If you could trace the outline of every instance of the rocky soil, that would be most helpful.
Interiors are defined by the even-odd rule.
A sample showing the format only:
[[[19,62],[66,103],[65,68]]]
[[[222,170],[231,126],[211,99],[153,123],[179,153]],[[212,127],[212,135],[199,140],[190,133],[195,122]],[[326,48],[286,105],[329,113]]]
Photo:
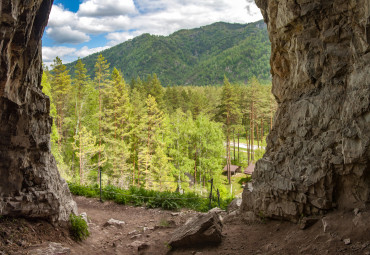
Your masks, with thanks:
[[[238,217],[234,220],[229,218],[223,225],[223,239],[220,245],[211,245],[172,250],[167,245],[177,227],[183,224],[191,217],[199,213],[193,211],[183,210],[176,212],[120,205],[110,202],[102,203],[95,199],[80,197],[74,197],[81,212],[86,212],[88,216],[91,235],[87,240],[77,243],[72,240],[65,229],[55,227],[45,221],[4,218],[0,220],[0,254],[199,254],[313,254],[370,254],[370,208],[357,211],[333,212],[320,219],[313,225],[305,230],[301,230],[299,225],[284,221],[278,221],[261,218],[256,221],[247,221],[242,217]],[[113,219],[124,222],[124,224],[107,225],[107,221]]]

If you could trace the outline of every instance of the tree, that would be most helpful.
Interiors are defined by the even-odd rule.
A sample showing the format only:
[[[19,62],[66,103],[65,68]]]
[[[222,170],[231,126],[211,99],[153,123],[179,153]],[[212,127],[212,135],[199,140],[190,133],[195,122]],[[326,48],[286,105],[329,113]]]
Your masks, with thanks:
[[[104,126],[104,139],[107,146],[107,151],[109,155],[109,162],[112,167],[112,175],[117,179],[121,186],[124,184],[124,177],[127,167],[127,161],[129,157],[128,144],[127,146],[129,135],[129,126],[130,128],[129,118],[131,111],[131,107],[128,92],[125,81],[118,70],[114,67],[111,77],[112,83],[109,90],[105,90],[105,95],[107,99],[105,107],[103,124]],[[134,178],[134,169],[132,172],[132,178]]]
[[[218,112],[217,117],[224,125],[227,143],[226,155],[227,161],[227,167],[229,185],[231,182],[231,175],[230,168],[231,162],[230,139],[232,128],[233,125],[238,124],[241,115],[237,103],[237,98],[233,87],[225,76],[224,79],[224,84],[222,89],[221,102],[218,108]]]
[[[159,139],[158,135],[163,121],[163,113],[158,107],[158,105],[154,97],[149,94],[146,103],[146,115],[142,116],[143,122],[143,128],[141,138],[144,142],[140,152],[139,153],[139,163],[144,170],[145,175],[147,181],[151,174],[150,170],[154,168],[152,157],[155,151],[159,145]],[[148,187],[148,182],[146,182],[146,187]]]
[[[52,66],[51,89],[51,93],[53,97],[56,107],[57,113],[56,120],[59,133],[58,145],[61,147],[61,140],[63,139],[64,131],[64,120],[66,108],[71,91],[71,81],[70,77],[69,72],[66,68],[66,66],[62,64],[62,60],[57,56]]]
[[[103,148],[102,145],[102,118],[103,112],[102,107],[103,109],[102,102],[102,90],[107,88],[109,84],[109,79],[108,81],[109,73],[109,65],[103,56],[100,54],[97,59],[97,61],[95,65],[95,82],[99,92],[99,110],[98,114],[99,118],[99,137],[98,135],[99,143],[99,149]],[[102,152],[99,150],[98,162],[98,166],[99,172],[98,178],[101,177],[101,165],[102,167],[101,156]]]
[[[80,165],[80,169],[78,177],[80,184],[86,184],[86,177],[91,170],[96,169],[100,164],[106,160],[105,157],[101,158],[101,162],[96,163],[91,159],[97,154],[105,149],[96,144],[96,137],[92,133],[92,132],[87,130],[86,127],[82,126],[78,133],[74,137],[73,149],[75,150],[76,157],[79,158]],[[101,146],[104,147],[104,145]]]

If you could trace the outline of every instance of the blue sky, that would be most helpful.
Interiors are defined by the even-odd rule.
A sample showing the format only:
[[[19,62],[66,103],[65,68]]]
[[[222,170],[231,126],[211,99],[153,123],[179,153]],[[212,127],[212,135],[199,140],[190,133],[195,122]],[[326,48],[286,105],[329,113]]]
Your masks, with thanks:
[[[43,38],[43,62],[49,66],[58,55],[66,63],[67,63],[113,46],[145,33],[157,35],[168,35],[180,29],[189,29],[206,25],[221,21],[233,23],[248,23],[262,19],[262,15],[253,0],[128,0],[55,0]]]

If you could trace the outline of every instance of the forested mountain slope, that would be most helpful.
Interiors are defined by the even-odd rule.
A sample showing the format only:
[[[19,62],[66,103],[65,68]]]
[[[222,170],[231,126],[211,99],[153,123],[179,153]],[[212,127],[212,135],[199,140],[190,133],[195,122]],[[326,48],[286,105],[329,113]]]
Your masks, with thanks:
[[[270,53],[270,46],[266,26],[262,20],[254,23],[244,24],[232,24],[220,22],[199,28],[188,30],[180,30],[168,36],[158,36],[147,34],[142,35],[101,52],[111,66],[121,70],[125,78],[130,80],[139,76],[144,77],[155,72],[161,80],[163,85],[193,85],[222,84],[225,73],[231,82],[245,81],[254,76],[262,80],[270,80],[270,67],[269,63]],[[94,65],[99,53],[95,53],[82,59],[90,75],[94,76]],[[67,65],[73,76],[76,62]]]

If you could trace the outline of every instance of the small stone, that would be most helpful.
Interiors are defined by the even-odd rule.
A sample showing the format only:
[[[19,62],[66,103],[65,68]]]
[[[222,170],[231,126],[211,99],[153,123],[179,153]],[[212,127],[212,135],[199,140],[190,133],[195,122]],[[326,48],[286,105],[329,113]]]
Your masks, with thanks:
[[[125,223],[124,221],[116,220],[112,218],[108,220],[104,225],[105,226],[113,226],[122,227]]]
[[[360,209],[359,208],[355,208],[354,210],[354,214],[357,215],[360,211]]]
[[[85,212],[81,213],[80,215],[82,218],[86,223],[90,223],[89,218],[88,220],[87,213]]]
[[[177,216],[181,213],[171,213],[172,216]]]
[[[145,242],[139,241],[135,241],[131,243],[126,246],[129,247],[135,248],[139,251],[145,249],[149,247],[149,244]]]
[[[139,231],[135,230],[132,230],[134,231],[131,231],[127,234],[130,235],[135,234]]]
[[[327,230],[329,225],[328,224],[327,220],[324,218],[322,219],[323,229],[323,230],[325,234]]]
[[[347,245],[351,244],[351,242],[349,238],[343,240],[345,245]]]
[[[139,234],[132,236],[131,239],[136,239],[142,236],[141,234]]]

